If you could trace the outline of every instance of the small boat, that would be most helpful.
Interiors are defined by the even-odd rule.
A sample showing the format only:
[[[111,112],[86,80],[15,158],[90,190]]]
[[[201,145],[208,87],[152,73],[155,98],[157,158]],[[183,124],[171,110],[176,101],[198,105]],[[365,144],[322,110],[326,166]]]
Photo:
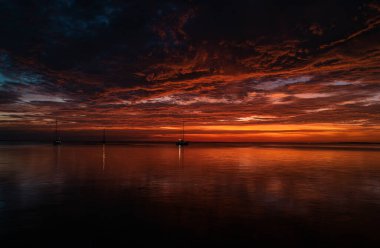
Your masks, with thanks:
[[[102,143],[105,144],[106,144],[106,130],[104,127],[103,132],[103,136]]]
[[[53,145],[61,145],[62,142],[59,136],[58,129],[58,122],[56,119],[55,132],[55,139],[53,143]]]
[[[185,136],[184,123],[183,121],[182,139],[181,137],[176,143],[177,146],[186,146],[190,143],[187,141],[185,141],[185,137],[183,136]]]
[[[177,146],[186,146],[190,143],[189,142],[182,139],[179,139],[176,143]]]

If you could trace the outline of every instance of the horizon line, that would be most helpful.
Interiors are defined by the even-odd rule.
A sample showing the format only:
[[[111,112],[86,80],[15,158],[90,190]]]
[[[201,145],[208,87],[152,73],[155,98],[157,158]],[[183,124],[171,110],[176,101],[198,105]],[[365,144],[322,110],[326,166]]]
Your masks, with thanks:
[[[380,146],[380,141],[376,142],[354,141],[342,141],[320,142],[316,142],[308,141],[310,142],[290,141],[188,141],[191,143],[200,143],[198,144],[205,143],[225,143],[258,144],[379,144]],[[133,140],[111,141],[104,142],[101,140],[97,141],[85,140],[66,140],[61,143],[77,143],[100,144],[111,144],[134,143],[162,143],[162,144],[166,143],[171,144],[169,143],[174,143],[177,141],[165,141],[143,140]],[[40,140],[0,140],[0,142],[5,143],[51,143],[54,141]]]

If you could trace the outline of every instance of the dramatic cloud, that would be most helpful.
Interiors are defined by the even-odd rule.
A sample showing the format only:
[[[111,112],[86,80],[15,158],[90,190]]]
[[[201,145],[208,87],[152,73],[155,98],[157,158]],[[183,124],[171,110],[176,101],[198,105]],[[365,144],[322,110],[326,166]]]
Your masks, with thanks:
[[[190,140],[206,141],[380,141],[379,126],[380,120],[380,4],[376,1],[238,1],[154,1],[150,0],[120,1],[82,1],[78,0],[24,1],[0,0],[0,139],[19,139],[21,133],[29,133],[26,137],[47,137],[57,118],[67,137],[89,138],[98,135],[100,129],[107,128],[115,139],[152,140],[173,140],[177,135],[179,125],[185,120]]]

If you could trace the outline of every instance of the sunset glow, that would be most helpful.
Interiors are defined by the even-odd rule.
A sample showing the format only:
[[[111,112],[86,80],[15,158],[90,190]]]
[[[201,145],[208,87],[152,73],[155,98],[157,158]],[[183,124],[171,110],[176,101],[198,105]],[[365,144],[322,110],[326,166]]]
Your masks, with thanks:
[[[243,2],[230,7],[212,2],[193,2],[145,4],[139,1],[128,3],[99,1],[92,10],[74,1],[53,1],[47,6],[34,5],[32,12],[15,3],[6,4],[0,9],[2,19],[0,49],[0,140],[36,139],[49,140],[57,119],[63,136],[94,140],[99,136],[99,130],[107,129],[116,140],[171,141],[177,139],[183,121],[188,139],[194,141],[218,141],[357,142],[379,142],[380,102],[379,4],[372,1],[348,4],[345,9],[337,2],[330,5],[300,3],[296,9],[290,6],[279,12],[276,3]]]
[[[372,0],[113,0],[0,0],[0,241],[1,247],[65,247],[75,248],[150,247],[183,248],[264,247],[321,248],[378,247],[380,243],[380,0]]]

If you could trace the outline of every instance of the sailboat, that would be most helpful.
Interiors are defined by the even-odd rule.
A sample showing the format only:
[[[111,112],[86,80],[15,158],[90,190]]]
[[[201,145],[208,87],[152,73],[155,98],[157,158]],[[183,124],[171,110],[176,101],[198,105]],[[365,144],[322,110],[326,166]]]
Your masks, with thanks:
[[[55,139],[53,143],[55,145],[60,145],[62,142],[60,138],[59,139],[58,126],[58,122],[56,119],[55,128]]]
[[[184,121],[183,123],[182,138],[179,139],[176,143],[177,146],[186,146],[190,143],[187,141],[185,141],[185,136],[184,138],[185,133],[184,128]]]
[[[102,143],[105,144],[106,142],[106,130],[104,127],[103,132],[103,136]]]

